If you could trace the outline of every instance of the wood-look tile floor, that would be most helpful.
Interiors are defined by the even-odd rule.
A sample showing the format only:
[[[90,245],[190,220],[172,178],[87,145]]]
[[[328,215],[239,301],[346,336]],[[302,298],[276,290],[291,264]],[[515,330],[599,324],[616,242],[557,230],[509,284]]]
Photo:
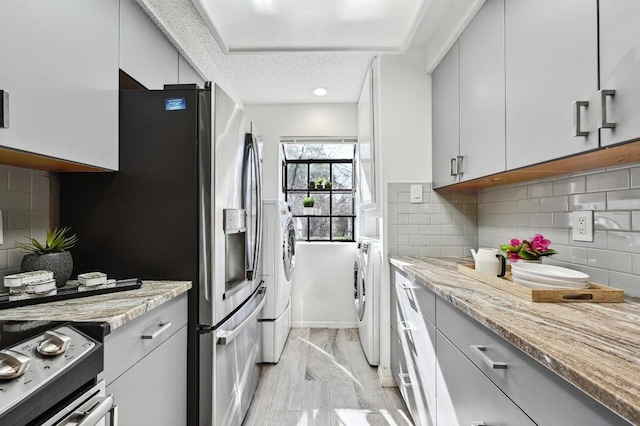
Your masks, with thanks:
[[[284,352],[278,364],[263,364],[259,384],[243,425],[248,426],[350,426],[368,425],[401,426],[411,425],[410,418],[397,388],[380,388],[376,369],[368,364],[362,350],[357,329],[326,329],[292,328]]]

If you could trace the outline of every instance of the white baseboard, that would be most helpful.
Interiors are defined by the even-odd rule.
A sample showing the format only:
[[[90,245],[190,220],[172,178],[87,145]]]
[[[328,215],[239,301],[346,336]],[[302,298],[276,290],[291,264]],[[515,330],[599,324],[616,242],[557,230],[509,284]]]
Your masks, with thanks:
[[[380,366],[379,366],[377,370],[379,380],[381,387],[395,387],[397,386],[393,377],[391,370],[387,368]]]
[[[294,328],[331,328],[335,329],[348,328],[358,328],[358,322],[318,322],[296,321],[292,321],[291,326]]]

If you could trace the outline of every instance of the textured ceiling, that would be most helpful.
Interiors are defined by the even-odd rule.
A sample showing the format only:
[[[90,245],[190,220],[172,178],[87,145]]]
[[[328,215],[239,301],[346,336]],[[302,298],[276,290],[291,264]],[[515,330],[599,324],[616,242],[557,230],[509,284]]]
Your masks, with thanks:
[[[225,54],[216,41],[212,33],[190,0],[135,0],[156,23],[178,49],[204,78],[219,83],[237,102],[249,104],[278,103],[353,103],[357,102],[366,71],[376,52],[305,52],[246,54]],[[459,32],[471,9],[477,9],[477,4],[482,4],[485,0],[432,0],[429,4],[438,6],[429,19],[429,8],[422,25],[417,31],[413,44],[423,45],[435,52],[432,56],[436,59],[443,48],[448,48]],[[327,88],[329,92],[324,98],[313,95],[311,90],[320,86]],[[439,46],[428,46],[431,38],[439,39]],[[429,28],[425,28],[425,22],[429,22]]]

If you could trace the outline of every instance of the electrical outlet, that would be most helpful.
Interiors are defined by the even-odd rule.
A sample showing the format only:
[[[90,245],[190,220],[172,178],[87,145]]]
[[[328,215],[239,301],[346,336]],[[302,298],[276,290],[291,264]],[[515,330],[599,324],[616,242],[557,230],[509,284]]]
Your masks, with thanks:
[[[572,239],[575,241],[584,241],[593,242],[593,211],[587,210],[583,211],[573,211],[572,232]]]

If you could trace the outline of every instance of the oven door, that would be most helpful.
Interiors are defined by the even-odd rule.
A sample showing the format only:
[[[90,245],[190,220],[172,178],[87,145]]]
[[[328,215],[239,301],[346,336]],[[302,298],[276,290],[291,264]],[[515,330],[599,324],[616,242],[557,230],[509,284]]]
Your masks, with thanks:
[[[118,411],[112,395],[106,396],[104,379],[102,380],[65,407],[61,407],[52,417],[43,423],[44,426],[117,426],[118,422]]]

